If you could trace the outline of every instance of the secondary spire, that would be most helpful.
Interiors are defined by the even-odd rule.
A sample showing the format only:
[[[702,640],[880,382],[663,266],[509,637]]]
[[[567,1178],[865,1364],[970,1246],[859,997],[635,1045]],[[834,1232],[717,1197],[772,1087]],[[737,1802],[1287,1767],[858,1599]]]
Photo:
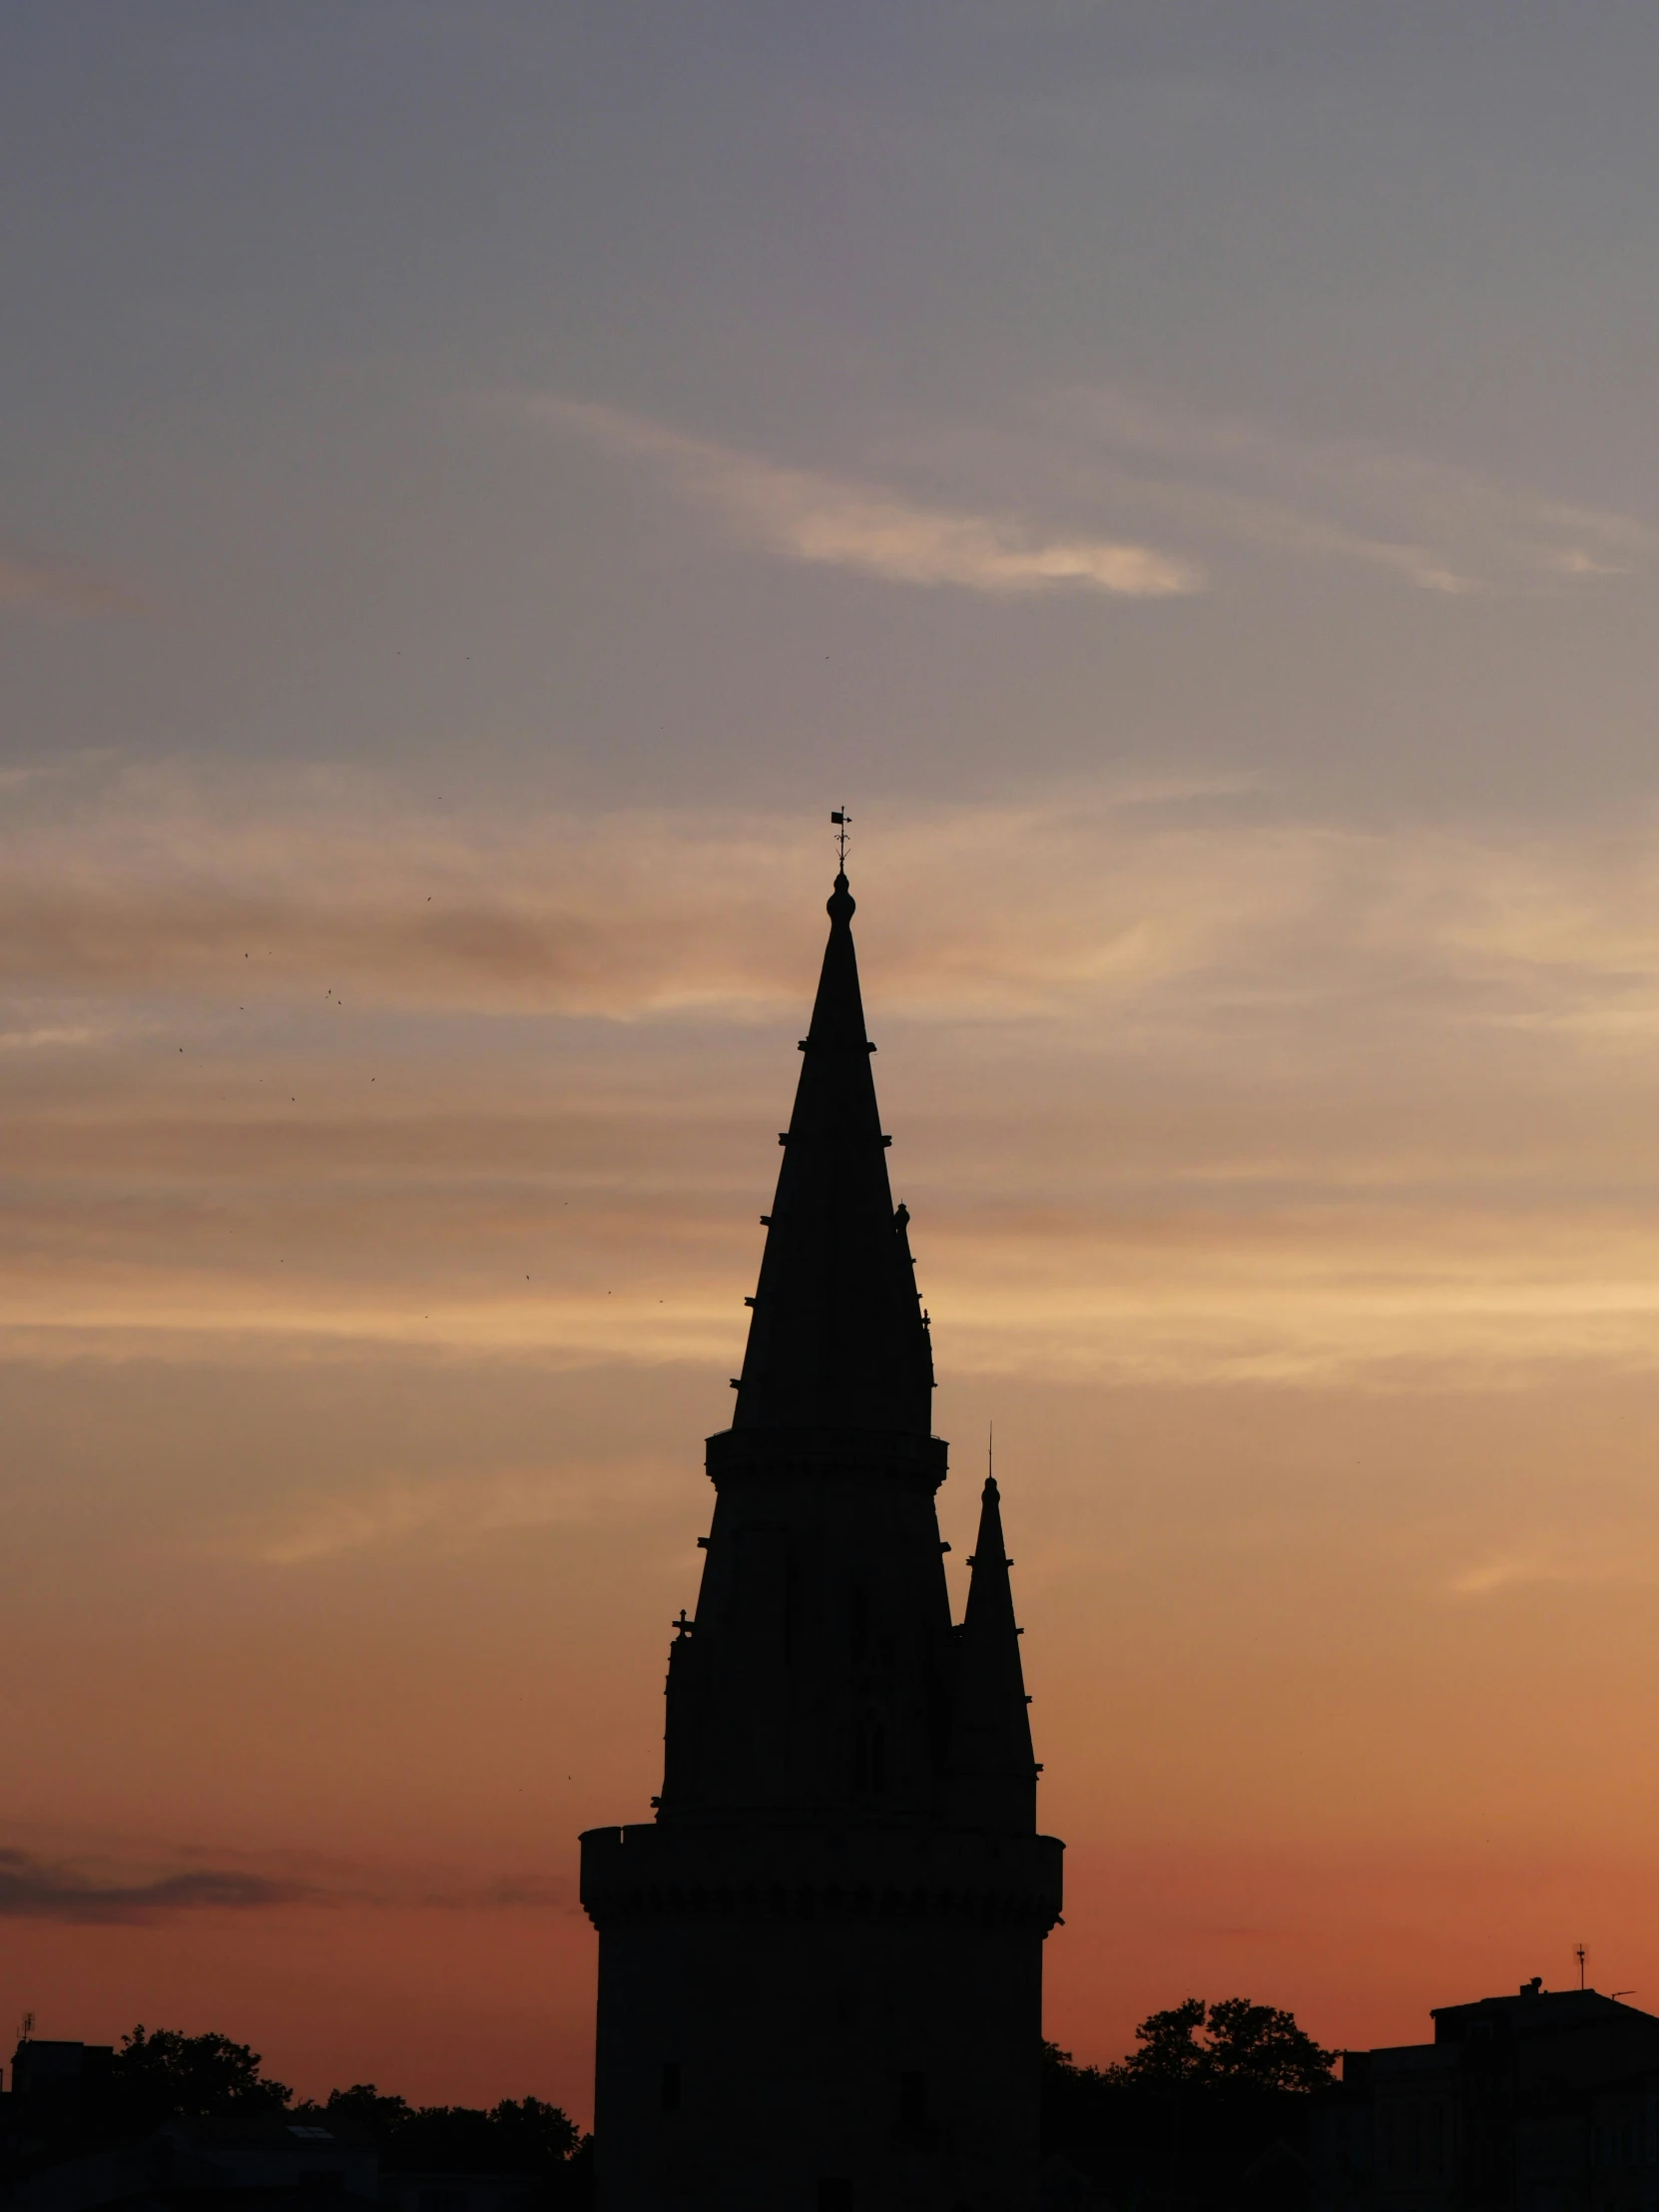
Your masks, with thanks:
[[[959,1634],[959,1668],[948,1767],[950,1812],[961,1824],[1000,1833],[1029,1834],[1035,1829],[1036,1773],[1012,1597],[996,1479],[987,1474],[965,1615]]]

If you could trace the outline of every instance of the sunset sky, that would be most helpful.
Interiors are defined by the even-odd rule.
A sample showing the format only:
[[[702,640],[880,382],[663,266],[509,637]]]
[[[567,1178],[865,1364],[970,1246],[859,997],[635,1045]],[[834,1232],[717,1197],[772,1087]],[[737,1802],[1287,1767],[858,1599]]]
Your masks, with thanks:
[[[1068,1842],[1066,1922],[1048,1943],[1048,2033],[1087,2060],[1121,2054],[1145,2011],[1195,1993],[1287,2004],[1327,2044],[1416,2040],[1430,2005],[1577,1975],[1659,1999],[1659,13],[1615,0],[837,0],[830,6],[673,0],[13,0],[0,25],[0,2027],[107,2041],[138,2020],[247,2038],[305,2093],[360,2078],[428,2100],[545,2094],[588,2114],[595,1943],[574,1898],[579,1830],[649,1816],[670,1620],[693,1602],[711,1503],[701,1439],[726,1421],[821,944],[842,803],[879,1096],[934,1335],[956,1601],[992,1417],[1050,1831]]]

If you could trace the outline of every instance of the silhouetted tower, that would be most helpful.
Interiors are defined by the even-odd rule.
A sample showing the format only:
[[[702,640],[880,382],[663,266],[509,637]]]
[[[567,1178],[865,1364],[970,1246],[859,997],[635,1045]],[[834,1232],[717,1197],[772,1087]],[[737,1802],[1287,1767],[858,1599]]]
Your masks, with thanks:
[[[855,906],[841,872],[828,906],[831,925],[768,1233],[732,1427],[706,1440],[717,1495],[696,1619],[683,1619],[670,1653],[664,1782],[655,1822],[583,1835],[582,1899],[601,1936],[596,2110],[601,2212],[986,2212],[1029,2202],[1036,2171],[1042,1940],[1060,1913],[1062,1845],[1036,1833],[1033,1755],[995,1480],[986,1479],[966,1617],[952,1627],[934,1503],[948,1448],[930,1433],[932,1359],[901,1207],[892,1206],[849,923]]]

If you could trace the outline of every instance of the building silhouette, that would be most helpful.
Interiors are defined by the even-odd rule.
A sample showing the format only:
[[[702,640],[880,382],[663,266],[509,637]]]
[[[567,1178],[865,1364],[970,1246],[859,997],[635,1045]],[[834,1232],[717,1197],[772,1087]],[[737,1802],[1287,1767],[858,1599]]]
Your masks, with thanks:
[[[1649,2212],[1659,2200],[1659,2017],[1589,1988],[1547,1991],[1536,1978],[1514,1994],[1433,2008],[1434,2041],[1344,2053],[1342,2084],[1319,2101],[1316,2114],[1314,2212]]]
[[[902,1208],[891,1197],[850,928],[854,904],[841,871],[828,905],[830,928],[765,1246],[732,1426],[706,1440],[716,1498],[695,1619],[683,1615],[669,1653],[664,1781],[653,1821],[583,1835],[581,1898],[600,1935],[596,2115],[599,2202],[606,2212],[987,2212],[1029,2203],[1038,2167],[1041,1945],[1060,1909],[1062,1844],[1036,1833],[1035,1768],[995,1479],[986,1479],[965,1619],[952,1626],[934,1502],[948,1448],[931,1434],[932,1358]]]

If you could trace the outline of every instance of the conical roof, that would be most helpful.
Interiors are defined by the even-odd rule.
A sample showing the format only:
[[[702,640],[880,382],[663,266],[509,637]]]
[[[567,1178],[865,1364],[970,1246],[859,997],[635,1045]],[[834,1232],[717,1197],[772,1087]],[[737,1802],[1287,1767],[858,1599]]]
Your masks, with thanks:
[[[965,1615],[959,1633],[959,1667],[948,1766],[950,1811],[960,1823],[1004,1833],[1031,1833],[1035,1830],[1035,1766],[1012,1598],[996,1480],[988,1475],[982,1494],[982,1507]]]
[[[929,1435],[932,1380],[930,1349],[907,1243],[907,1212],[893,1206],[871,1068],[850,921],[855,908],[844,873],[838,873],[828,906],[830,928],[772,1212],[733,1425],[735,1429],[855,1429]]]

